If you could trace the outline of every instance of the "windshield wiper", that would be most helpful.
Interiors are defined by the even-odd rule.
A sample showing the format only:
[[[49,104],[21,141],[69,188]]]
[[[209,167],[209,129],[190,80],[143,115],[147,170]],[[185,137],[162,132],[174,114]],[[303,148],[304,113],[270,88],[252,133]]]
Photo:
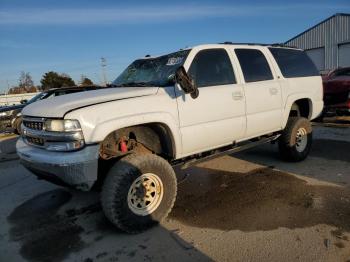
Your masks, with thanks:
[[[115,87],[142,87],[157,86],[149,82],[127,82],[129,83],[117,84],[113,84],[110,86]]]

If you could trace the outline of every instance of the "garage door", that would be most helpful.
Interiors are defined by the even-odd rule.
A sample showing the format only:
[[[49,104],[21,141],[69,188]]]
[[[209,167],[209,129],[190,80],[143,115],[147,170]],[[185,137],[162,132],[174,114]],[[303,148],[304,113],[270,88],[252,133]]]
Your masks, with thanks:
[[[350,66],[350,43],[345,43],[347,44],[343,44],[339,45],[338,54],[339,67],[346,67]]]
[[[324,70],[325,66],[325,55],[324,48],[314,48],[316,49],[312,49],[306,50],[306,52],[311,59],[314,63],[316,66],[318,70]]]

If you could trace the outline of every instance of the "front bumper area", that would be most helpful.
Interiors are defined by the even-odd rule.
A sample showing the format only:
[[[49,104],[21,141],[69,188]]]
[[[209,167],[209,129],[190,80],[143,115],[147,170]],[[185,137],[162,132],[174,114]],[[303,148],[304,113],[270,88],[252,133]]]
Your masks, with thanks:
[[[86,145],[82,150],[71,152],[54,152],[28,145],[20,138],[17,142],[16,146],[18,155],[20,159],[21,164],[41,179],[47,180],[56,184],[68,186],[84,191],[89,191],[97,180],[98,164],[99,148],[99,144],[91,145]]]

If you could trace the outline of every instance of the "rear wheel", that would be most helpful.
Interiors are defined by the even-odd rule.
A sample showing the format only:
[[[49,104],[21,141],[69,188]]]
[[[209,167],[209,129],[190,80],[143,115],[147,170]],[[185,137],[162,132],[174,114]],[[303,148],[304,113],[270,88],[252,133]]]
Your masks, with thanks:
[[[301,161],[305,159],[309,153],[311,148],[312,142],[312,128],[310,123],[308,119],[301,117],[290,117],[284,130],[279,140],[279,150],[281,155],[283,159],[294,162]]]
[[[102,208],[107,218],[120,229],[129,233],[137,233],[145,230],[158,223],[169,214],[174,204],[176,196],[177,187],[176,176],[174,171],[167,161],[155,155],[149,154],[133,154],[123,158],[112,167],[108,173],[103,186],[101,196]]]

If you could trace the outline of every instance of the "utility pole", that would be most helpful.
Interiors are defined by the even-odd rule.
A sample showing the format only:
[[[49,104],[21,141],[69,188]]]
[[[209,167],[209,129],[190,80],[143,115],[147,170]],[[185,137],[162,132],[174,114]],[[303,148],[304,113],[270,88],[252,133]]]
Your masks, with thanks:
[[[101,60],[102,74],[102,78],[104,82],[104,85],[107,86],[107,81],[106,70],[107,62],[106,58],[102,57],[101,56]]]
[[[7,81],[7,95],[10,89],[9,82],[7,78],[6,83]]]

